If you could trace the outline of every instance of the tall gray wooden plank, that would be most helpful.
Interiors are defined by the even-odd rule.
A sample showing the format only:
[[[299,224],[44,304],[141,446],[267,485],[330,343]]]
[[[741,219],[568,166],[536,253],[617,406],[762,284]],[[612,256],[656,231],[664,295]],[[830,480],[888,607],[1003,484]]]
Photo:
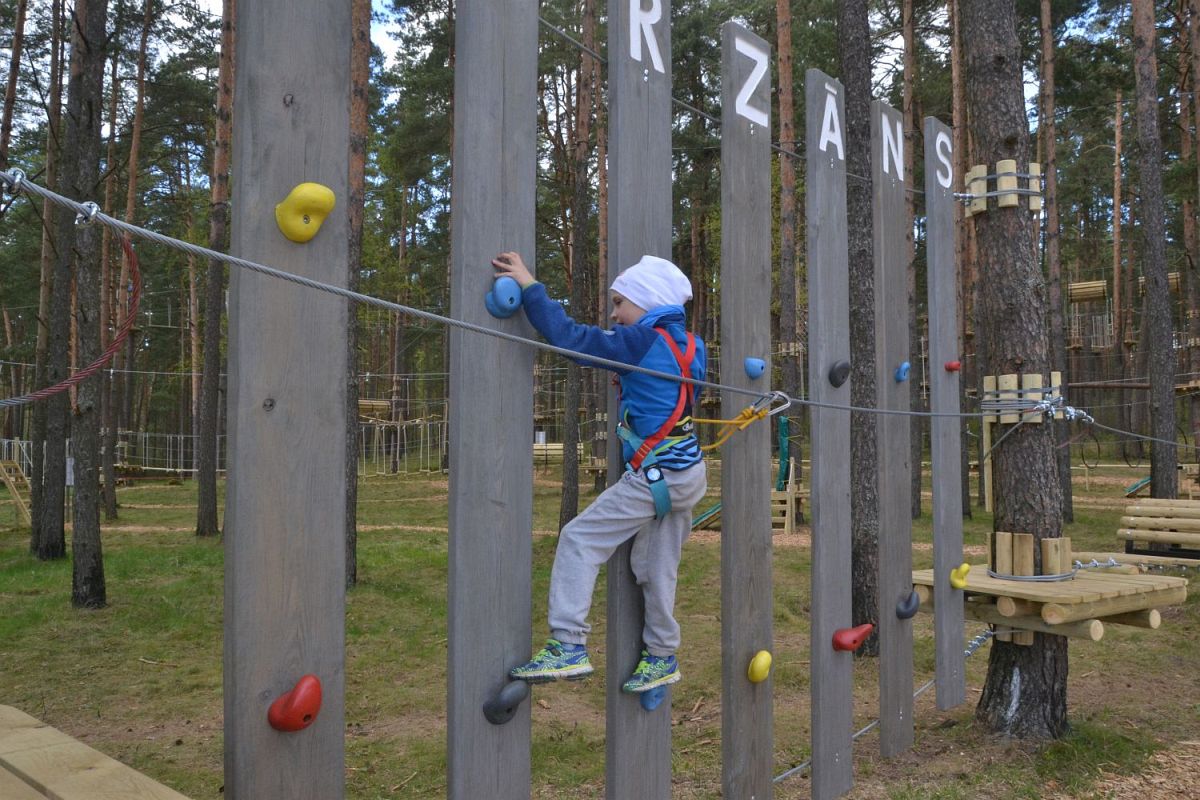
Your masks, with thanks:
[[[938,414],[958,414],[960,372],[944,368],[947,363],[959,361],[957,272],[955,262],[953,138],[950,128],[931,116],[925,119],[925,181],[930,369],[930,409]],[[938,417],[931,419],[931,440],[934,534],[936,690],[938,708],[946,710],[966,701],[964,662],[964,617],[963,592],[949,585],[949,572],[963,562],[963,527],[962,520],[960,426],[957,417]]]
[[[229,301],[229,475],[225,532],[225,795],[233,800],[281,797],[321,800],[343,797],[344,785],[344,451],[346,347],[335,345],[346,337],[348,313],[346,300],[233,268]],[[347,278],[350,6],[313,0],[275,1],[239,5],[234,133],[231,253],[282,268],[322,281],[344,286]],[[315,237],[303,245],[287,240],[277,227],[273,210],[297,184],[312,181],[332,189],[338,202]],[[269,705],[309,672],[321,680],[324,702],[314,723],[298,733],[278,733],[266,722]]]
[[[811,407],[812,455],[812,612],[811,635],[812,790],[814,800],[839,796],[852,787],[853,655],[832,649],[834,632],[851,625],[851,526],[849,484],[850,416],[847,410]],[[808,174],[806,213],[808,248],[809,333],[809,376],[811,400],[821,403],[850,406],[849,378],[835,387],[829,373],[840,363],[849,363],[849,325],[844,92],[841,83],[811,68],[806,72],[806,147]]]
[[[913,696],[912,621],[898,618],[895,607],[912,592],[910,482],[911,478],[910,417],[884,414],[876,419],[879,460],[879,543],[880,747],[883,757],[895,756],[913,744]],[[872,104],[871,125],[872,149],[877,388],[877,405],[880,409],[909,410],[909,380],[920,380],[920,370],[911,370],[907,293],[906,195],[912,177],[904,174],[904,124],[899,112],[877,101]],[[906,375],[902,365],[910,364]]]
[[[670,0],[609,0],[608,76],[610,97],[609,244],[610,279],[646,254],[670,259],[672,197]],[[607,653],[606,796],[612,800],[671,797],[671,756],[670,705],[666,700],[653,712],[645,712],[635,696],[622,693],[620,687],[636,667],[642,647],[643,599],[629,564],[630,542],[617,550],[607,566]],[[616,421],[616,413],[610,413],[610,448],[619,446],[612,428]],[[622,462],[610,452],[610,475]],[[682,673],[687,674],[686,656],[683,652]],[[617,409],[616,401],[610,396],[610,409]]]
[[[448,797],[459,800],[530,797],[530,703],[522,703],[515,717],[504,725],[489,724],[482,712],[483,704],[508,682],[507,671],[528,659],[531,645],[532,407],[532,348],[454,328],[450,338],[450,423],[448,725],[447,737]],[[536,0],[499,0],[461,4],[456,22],[455,113],[453,165],[451,311],[455,318],[525,336],[535,335],[521,313],[502,321],[489,315],[482,300],[494,281],[490,260],[500,251],[515,250],[534,265],[537,11]]]
[[[752,684],[746,672],[751,659],[760,649],[773,652],[772,529],[770,514],[770,423],[763,420],[732,436],[722,449],[721,621],[722,625],[722,797],[772,798],[773,736],[772,680]],[[721,235],[721,351],[723,359],[722,383],[739,388],[766,390],[770,380],[770,323],[772,235],[769,44],[733,21],[722,25]],[[733,418],[752,400],[747,395],[725,390],[721,398],[722,418]],[[762,377],[751,379],[743,367],[746,357],[768,362]]]

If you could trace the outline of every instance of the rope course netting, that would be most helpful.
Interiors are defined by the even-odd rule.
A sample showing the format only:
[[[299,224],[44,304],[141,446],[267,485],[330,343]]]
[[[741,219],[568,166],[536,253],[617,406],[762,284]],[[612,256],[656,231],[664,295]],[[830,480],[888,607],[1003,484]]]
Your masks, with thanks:
[[[203,247],[125,222],[101,212],[95,202],[79,202],[58,194],[27,179],[21,169],[0,172],[5,191],[15,194],[22,192],[44,199],[75,212],[78,224],[100,223],[129,237],[142,239],[198,257],[219,261],[260,274],[405,315],[581,360],[595,366],[637,372],[672,381],[753,398],[755,402],[736,419],[715,421],[732,428],[744,427],[745,415],[760,418],[764,407],[770,416],[794,405],[853,412],[921,417],[983,418],[994,415],[996,410],[947,412],[883,409],[863,406],[831,404],[793,396],[778,390],[752,390],[720,383],[698,380],[586,354],[357,292]],[[1025,416],[1037,414],[1051,416],[1061,412],[1069,419],[1133,438],[1196,450],[1196,446],[1174,442],[1102,425],[1085,413],[1064,404],[1060,386],[1042,388],[1043,398],[1022,397],[1007,411]],[[996,442],[993,448],[1021,425],[1019,421]],[[20,398],[13,398],[0,404],[10,404]]]

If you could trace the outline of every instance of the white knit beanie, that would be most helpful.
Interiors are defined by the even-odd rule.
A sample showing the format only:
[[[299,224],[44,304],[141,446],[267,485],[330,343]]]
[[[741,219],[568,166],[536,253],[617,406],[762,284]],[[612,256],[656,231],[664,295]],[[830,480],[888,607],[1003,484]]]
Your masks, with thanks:
[[[641,308],[648,311],[661,306],[676,305],[680,306],[693,298],[690,279],[670,261],[645,254],[640,260],[619,274],[610,288]]]

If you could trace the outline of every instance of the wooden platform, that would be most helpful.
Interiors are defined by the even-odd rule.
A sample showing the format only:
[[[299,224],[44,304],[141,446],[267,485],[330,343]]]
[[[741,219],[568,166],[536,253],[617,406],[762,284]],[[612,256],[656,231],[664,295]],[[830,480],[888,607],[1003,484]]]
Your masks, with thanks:
[[[30,507],[31,488],[29,482],[18,464],[12,461],[1,461],[0,466],[0,477],[9,491],[19,515],[24,520],[26,525],[31,524]]]
[[[1103,628],[1094,622],[1107,622],[1157,628],[1157,615],[1149,613],[1164,606],[1180,604],[1186,599],[1188,581],[1181,577],[1163,575],[1123,574],[1097,570],[1079,570],[1071,580],[1051,582],[1016,581],[989,577],[986,564],[973,565],[967,576],[965,590],[969,608],[976,607],[972,616],[982,621],[1008,625],[1013,628],[1075,636],[1097,640],[1103,635]],[[913,582],[926,605],[930,600],[934,583],[933,569],[913,572]],[[978,608],[985,604],[992,609]]]
[[[15,708],[0,705],[0,800],[187,800],[189,799]]]

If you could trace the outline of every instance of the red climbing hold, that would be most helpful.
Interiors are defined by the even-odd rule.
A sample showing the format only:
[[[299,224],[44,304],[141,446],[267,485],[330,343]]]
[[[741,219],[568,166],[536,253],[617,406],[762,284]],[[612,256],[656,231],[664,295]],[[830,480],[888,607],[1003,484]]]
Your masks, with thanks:
[[[960,371],[962,366],[960,361],[956,360],[952,361],[945,362],[944,367],[947,372],[956,372]]]
[[[874,624],[867,623],[852,628],[838,629],[833,636],[833,648],[838,651],[855,651],[863,644],[874,629]]]
[[[315,721],[322,702],[322,688],[319,680],[315,675],[309,674],[300,678],[293,688],[276,699],[271,705],[268,712],[268,722],[274,729],[284,732],[295,732],[305,729]]]

